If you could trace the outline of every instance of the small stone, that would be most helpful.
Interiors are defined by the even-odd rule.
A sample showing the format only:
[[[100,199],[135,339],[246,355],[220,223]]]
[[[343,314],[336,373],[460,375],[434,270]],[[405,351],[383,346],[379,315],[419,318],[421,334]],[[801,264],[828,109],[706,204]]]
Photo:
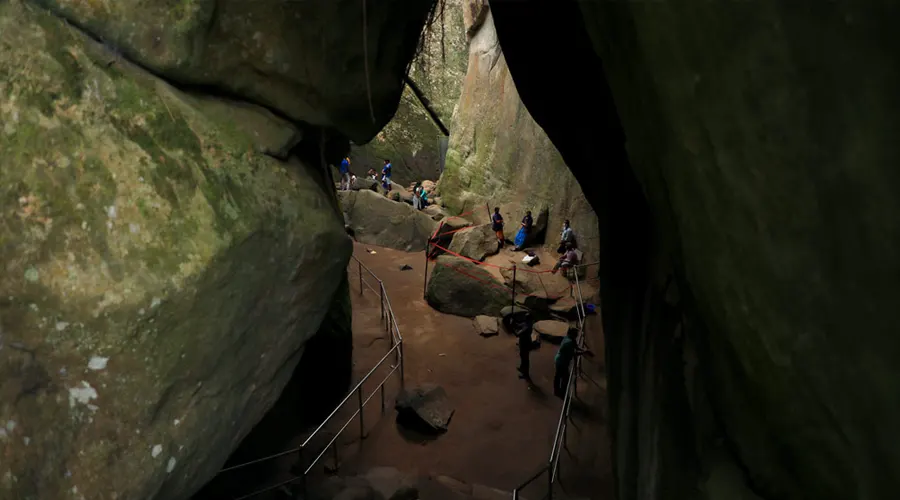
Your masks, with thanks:
[[[158,444],[152,447],[151,452],[151,456],[154,458],[158,457],[161,454],[162,450],[162,446]]]
[[[171,473],[174,469],[177,463],[177,461],[174,457],[170,457],[167,463],[166,471],[167,473]]]
[[[95,356],[90,359],[88,366],[89,369],[97,371],[98,370],[102,370],[106,368],[109,358],[103,357]]]
[[[534,330],[541,335],[545,336],[558,338],[560,340],[566,336],[569,328],[569,323],[560,321],[548,320],[543,321],[539,321],[534,324]]]
[[[501,318],[483,315],[479,315],[474,318],[474,322],[475,328],[478,334],[484,337],[496,336],[499,332],[500,319]]]

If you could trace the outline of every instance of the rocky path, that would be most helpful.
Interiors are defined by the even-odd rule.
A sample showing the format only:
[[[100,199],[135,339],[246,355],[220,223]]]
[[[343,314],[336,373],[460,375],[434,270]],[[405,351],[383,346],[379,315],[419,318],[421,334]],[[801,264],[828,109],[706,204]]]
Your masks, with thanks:
[[[407,387],[429,382],[439,384],[445,389],[456,410],[446,433],[436,438],[411,434],[396,424],[390,401],[385,418],[379,418],[377,403],[366,411],[368,436],[361,447],[358,443],[345,444],[342,450],[341,474],[359,474],[375,466],[393,467],[411,474],[454,477],[469,484],[485,484],[509,492],[532,472],[540,468],[548,457],[561,403],[552,393],[553,361],[555,346],[547,345],[532,354],[532,376],[536,385],[530,390],[516,375],[517,353],[514,338],[503,333],[489,338],[479,337],[471,319],[437,313],[423,301],[424,255],[356,244],[355,255],[383,280],[388,291],[404,338]],[[367,291],[362,295],[353,293],[356,373],[361,377],[390,347],[383,340],[377,294]],[[582,426],[597,428],[597,435],[606,436],[596,412],[589,412]],[[354,271],[351,275],[351,288],[358,292],[358,282]],[[396,386],[390,386],[388,393],[396,394]],[[405,264],[412,270],[400,270]]]

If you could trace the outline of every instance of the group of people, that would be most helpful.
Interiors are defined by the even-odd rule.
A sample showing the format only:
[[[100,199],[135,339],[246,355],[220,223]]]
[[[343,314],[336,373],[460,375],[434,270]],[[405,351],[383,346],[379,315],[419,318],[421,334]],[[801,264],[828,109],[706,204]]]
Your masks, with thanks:
[[[578,347],[577,340],[579,332],[577,328],[569,328],[566,336],[561,343],[554,358],[555,371],[554,369],[553,392],[558,397],[564,399],[569,381],[570,366],[575,357],[581,355],[592,355],[591,351]],[[530,385],[533,384],[530,375],[530,353],[537,348],[537,344],[533,338],[533,319],[530,313],[524,311],[513,323],[513,329],[517,338],[520,361],[518,369],[520,379],[527,381]]]
[[[555,273],[562,269],[568,269],[577,265],[579,260],[575,234],[567,218],[564,223],[557,252],[561,256],[550,272]],[[529,209],[523,218],[514,241],[515,246],[514,251],[522,251],[533,230],[534,222],[532,213]],[[504,220],[499,207],[495,207],[491,219],[492,228],[498,240],[500,248],[504,248],[506,240],[504,232]]]
[[[356,176],[350,170],[351,161],[349,156],[345,156],[340,163],[339,170],[341,177],[340,190],[350,190],[354,181],[356,180]],[[389,159],[384,159],[381,174],[381,185],[384,190],[389,193],[391,191],[392,165]],[[375,170],[370,168],[367,173],[367,178],[377,181],[377,175]]]

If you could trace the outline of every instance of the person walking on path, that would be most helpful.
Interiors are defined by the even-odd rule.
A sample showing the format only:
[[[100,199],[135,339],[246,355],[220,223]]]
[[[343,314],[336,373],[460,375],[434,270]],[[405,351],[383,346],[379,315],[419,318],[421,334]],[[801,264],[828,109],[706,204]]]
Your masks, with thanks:
[[[567,218],[564,222],[563,228],[561,234],[560,243],[556,253],[560,254],[564,254],[566,251],[566,247],[567,243],[571,243],[572,247],[576,248],[575,236],[574,232],[570,226],[570,222]]]
[[[389,159],[384,159],[384,165],[382,169],[382,186],[388,193],[392,190],[391,185],[392,165]]]
[[[349,168],[350,168],[350,161],[349,157],[344,157],[340,164],[339,170],[341,175],[341,190],[351,190],[351,176]]]
[[[495,207],[493,215],[491,217],[492,225],[492,229],[495,233],[498,239],[500,248],[503,248],[505,243],[505,238],[503,230],[504,222],[499,210],[499,207]]]
[[[526,211],[526,214],[521,223],[521,226],[515,238],[515,251],[519,251],[523,250],[526,243],[532,230],[534,222],[531,211]]]
[[[534,348],[534,344],[532,338],[533,326],[533,322],[530,314],[525,313],[520,323],[516,324],[516,334],[518,341],[518,346],[520,362],[518,369],[519,373],[519,378],[531,382],[530,373],[530,353]]]
[[[577,344],[578,328],[569,328],[567,335],[563,340],[559,347],[554,359],[555,363],[555,371],[553,387],[554,395],[560,398],[564,398],[569,382],[570,365],[573,359],[578,355],[593,355],[590,351],[578,348]]]

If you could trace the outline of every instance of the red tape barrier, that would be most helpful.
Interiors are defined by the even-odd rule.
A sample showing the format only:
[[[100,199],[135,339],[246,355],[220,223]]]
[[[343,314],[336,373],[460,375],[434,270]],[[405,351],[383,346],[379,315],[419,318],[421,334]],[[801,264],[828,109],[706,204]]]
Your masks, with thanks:
[[[512,271],[513,267],[505,267],[475,260],[452,251],[435,243],[431,243],[431,246],[442,250],[447,253],[479,265],[484,266],[491,267],[503,270]],[[534,274],[545,274],[553,272],[550,270],[537,271],[525,268],[514,268],[518,271],[526,272]]]

